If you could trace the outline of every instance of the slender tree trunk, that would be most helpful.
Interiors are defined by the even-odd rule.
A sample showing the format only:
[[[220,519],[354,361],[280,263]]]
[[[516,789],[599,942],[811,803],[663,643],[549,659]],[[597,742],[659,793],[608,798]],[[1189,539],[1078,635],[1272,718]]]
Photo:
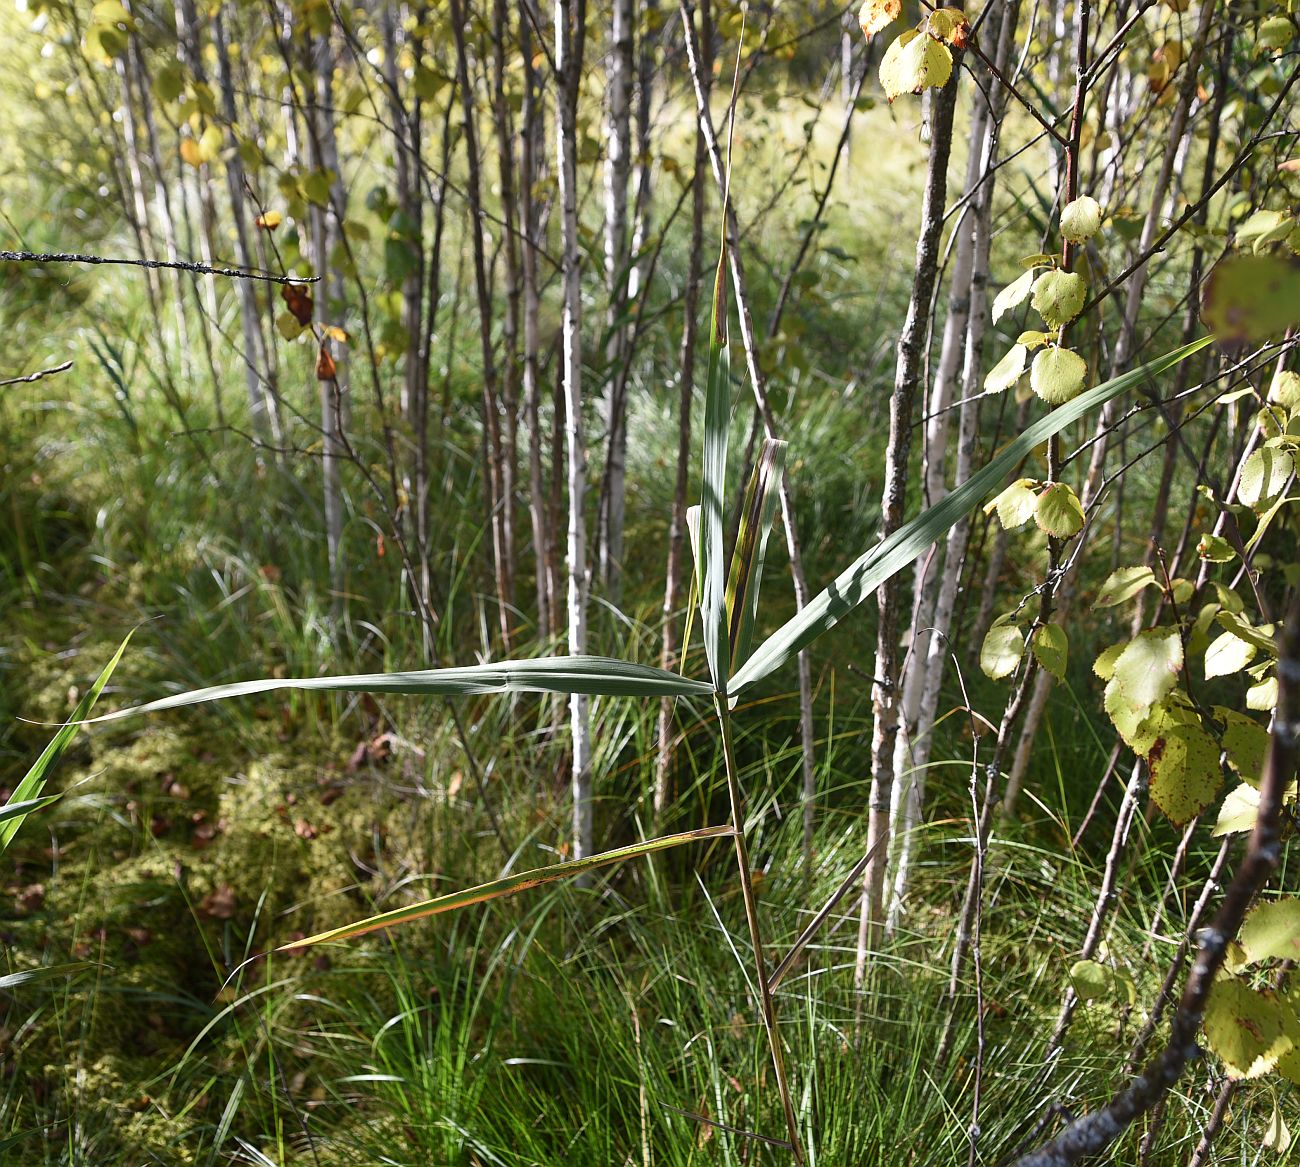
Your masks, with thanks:
[[[587,612],[588,572],[586,558],[586,455],[582,422],[582,371],[580,267],[576,179],[577,111],[585,34],[586,0],[555,0],[554,57],[557,75],[556,165],[562,222],[562,381],[564,389],[568,495],[567,554],[567,604],[569,652],[577,655],[587,652]],[[574,693],[570,699],[572,742],[573,858],[589,855],[593,849],[592,754],[589,696]]]
[[[930,306],[937,277],[959,70],[955,68],[951,80],[932,96],[931,144],[909,308],[899,340],[894,389],[890,403],[890,421],[882,505],[882,536],[887,537],[902,525],[907,489],[913,405],[922,381]],[[858,984],[865,978],[867,955],[883,922],[883,895],[887,862],[890,799],[894,778],[894,743],[898,728],[898,583],[896,579],[883,585],[877,596],[879,613],[873,703],[872,773],[867,840],[868,863],[864,876],[855,975]]]

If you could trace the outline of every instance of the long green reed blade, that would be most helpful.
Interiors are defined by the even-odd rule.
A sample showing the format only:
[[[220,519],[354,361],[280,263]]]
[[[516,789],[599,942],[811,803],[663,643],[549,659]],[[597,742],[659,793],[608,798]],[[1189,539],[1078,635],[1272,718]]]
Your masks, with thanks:
[[[92,719],[99,722],[230,698],[283,690],[303,690],[420,695],[466,696],[505,692],[548,692],[627,697],[705,696],[713,692],[711,685],[651,666],[592,656],[559,656],[464,667],[402,672],[299,678],[267,678],[191,690]]]
[[[1164,372],[1211,343],[1212,337],[1203,337],[1105,383],[1052,410],[1009,443],[963,485],[858,558],[834,582],[763,643],[733,677],[728,691],[733,695],[764,678],[833,627],[892,576],[904,569],[1003,482],[1013,467],[1035,447],[1120,394]]]
[[[132,634],[128,634],[94,683],[77,705],[70,720],[62,726],[14,790],[4,806],[8,812],[0,823],[0,853],[5,850],[27,816],[40,807],[34,806],[22,811],[16,809],[22,804],[39,802],[50,773],[95,704],[105,685],[120,661]]]
[[[779,499],[779,486],[784,469],[788,443],[774,439],[765,439],[746,491],[728,585],[727,604],[730,631],[731,667],[736,670],[748,657],[756,619],[767,545]]]
[[[410,921],[467,907],[568,878],[597,868],[648,855],[688,843],[732,836],[733,831],[729,825],[707,827],[637,843],[583,858],[511,875],[467,889],[387,912],[280,946],[276,951],[291,951],[331,941],[341,941]]]
[[[685,614],[684,626],[678,662],[678,672],[684,672],[693,634],[695,615],[699,606],[702,589],[701,569],[700,526],[700,508],[698,504],[687,508],[686,517],[688,540],[692,554],[692,570]]]
[[[710,678],[719,690],[725,686],[729,660],[725,609],[726,553],[724,534],[724,514],[727,456],[730,415],[730,364],[726,320],[726,246],[724,241],[715,280],[702,444],[703,462],[700,526],[704,568],[701,598],[702,624]]]

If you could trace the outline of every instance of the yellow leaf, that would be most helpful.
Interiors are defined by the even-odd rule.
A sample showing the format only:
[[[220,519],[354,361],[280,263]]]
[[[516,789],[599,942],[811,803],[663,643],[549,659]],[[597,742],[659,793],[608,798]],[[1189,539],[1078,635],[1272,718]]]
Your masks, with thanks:
[[[179,148],[180,156],[185,163],[197,169],[202,165],[203,161],[198,143],[192,138],[187,137],[181,140]]]
[[[872,36],[881,31],[899,17],[901,10],[901,0],[865,0],[859,12],[858,18],[864,37],[869,40]]]

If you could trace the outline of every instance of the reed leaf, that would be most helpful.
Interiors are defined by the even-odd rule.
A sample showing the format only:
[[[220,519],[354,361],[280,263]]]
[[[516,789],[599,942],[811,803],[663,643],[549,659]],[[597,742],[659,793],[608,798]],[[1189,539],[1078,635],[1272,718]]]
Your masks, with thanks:
[[[733,832],[729,825],[719,825],[661,837],[582,858],[507,876],[487,883],[384,913],[280,946],[276,951],[292,951],[327,942],[345,940],[410,921],[478,904],[558,881],[630,859],[649,855],[687,843],[729,837]]]
[[[958,488],[865,553],[837,577],[834,582],[766,640],[732,678],[729,691],[733,695],[770,675],[789,659],[831,629],[897,572],[902,571],[1003,482],[1012,469],[1035,447],[1120,394],[1161,374],[1210,344],[1212,337],[1204,337],[1098,386],[1051,411],[1020,434]]]
[[[767,545],[775,515],[788,445],[784,440],[765,439],[747,486],[731,567],[726,599],[732,669],[738,668],[748,656],[755,626]]]
[[[724,528],[724,514],[730,410],[730,363],[726,319],[726,247],[724,241],[715,280],[702,442],[703,458],[700,521],[701,557],[704,565],[701,598],[702,625],[710,677],[716,689],[725,688],[729,662],[725,596],[727,568]]]

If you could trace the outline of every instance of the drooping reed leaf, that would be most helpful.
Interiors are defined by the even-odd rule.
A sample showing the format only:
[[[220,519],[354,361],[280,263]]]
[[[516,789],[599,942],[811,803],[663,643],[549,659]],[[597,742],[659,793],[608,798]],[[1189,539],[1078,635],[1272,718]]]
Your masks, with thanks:
[[[417,671],[299,678],[266,678],[203,688],[177,694],[92,719],[98,722],[219,700],[280,690],[298,690],[450,696],[464,696],[503,692],[548,692],[627,697],[706,696],[712,692],[711,685],[650,666],[593,656],[562,656],[503,662],[474,666]]]
[[[50,773],[88,715],[120,660],[131,638],[129,633],[94,683],[77,705],[70,720],[62,726],[14,790],[5,805],[6,814],[0,821],[0,852],[4,851],[28,815],[38,808],[45,800],[40,797]],[[31,804],[24,810],[18,809],[24,804]]]
[[[1162,373],[1212,343],[1206,336],[1115,378],[1054,409],[1002,448],[985,466],[947,496],[862,555],[795,616],[769,637],[731,679],[729,691],[733,695],[771,674],[787,660],[828,631],[897,572],[904,569],[1003,482],[1015,465],[1038,445],[1122,393]]]
[[[390,911],[280,946],[276,951],[291,951],[326,942],[344,940],[413,920],[474,905],[568,878],[597,868],[648,855],[688,843],[731,836],[733,832],[729,825],[707,827],[653,839],[574,860],[511,875],[477,886]]]
[[[731,567],[726,600],[729,624],[732,669],[738,668],[748,656],[757,615],[766,550],[779,498],[779,486],[783,472],[788,443],[775,439],[765,439],[747,487]]]

